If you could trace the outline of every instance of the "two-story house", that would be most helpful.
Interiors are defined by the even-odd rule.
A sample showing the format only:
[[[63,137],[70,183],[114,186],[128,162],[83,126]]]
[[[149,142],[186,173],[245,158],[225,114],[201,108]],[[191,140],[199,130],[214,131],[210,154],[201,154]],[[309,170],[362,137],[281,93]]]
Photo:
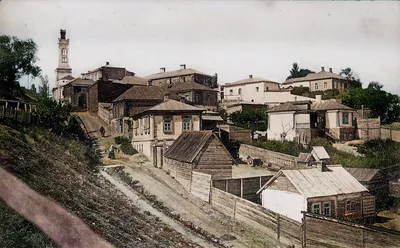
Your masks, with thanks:
[[[188,103],[202,109],[212,111],[216,111],[218,107],[217,96],[218,92],[208,87],[198,83],[191,81],[184,81],[186,82],[163,85],[163,90],[164,88],[166,96],[174,94],[184,99]]]
[[[346,78],[345,78],[340,75],[333,72],[332,68],[329,68],[329,71],[325,71],[325,67],[321,67],[321,71],[317,73],[311,73],[304,77],[288,79],[281,85],[282,88],[308,87],[311,92],[316,91],[323,91],[333,89],[343,90],[347,88],[347,82]]]
[[[168,99],[163,102],[133,116],[133,128],[132,143],[135,149],[144,154],[155,166],[162,167],[163,159],[164,150],[185,131],[197,131],[201,130],[201,114],[203,110],[176,100]]]
[[[109,62],[106,62],[106,65],[87,72],[86,73],[82,73],[81,76],[84,79],[90,79],[96,81],[100,79],[104,81],[111,80],[120,80],[124,78],[126,76],[135,76],[135,73],[129,71],[124,68],[118,67],[114,67],[110,66]]]
[[[213,76],[204,73],[191,68],[187,68],[185,64],[182,64],[178,70],[167,71],[165,67],[160,68],[160,73],[155,73],[145,77],[149,82],[150,85],[159,86],[170,84],[180,83],[187,82],[195,82],[201,84],[210,88],[218,88],[217,79],[217,73]]]

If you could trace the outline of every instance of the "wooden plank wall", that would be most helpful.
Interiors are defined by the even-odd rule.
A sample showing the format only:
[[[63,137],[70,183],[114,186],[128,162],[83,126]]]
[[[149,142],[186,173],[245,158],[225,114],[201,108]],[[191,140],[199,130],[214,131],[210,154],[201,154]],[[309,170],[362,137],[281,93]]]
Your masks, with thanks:
[[[254,202],[258,202],[259,198],[256,193],[272,176],[259,176],[257,177],[240,178],[230,179],[221,179],[215,181],[213,177],[212,185],[216,188],[223,191],[227,192],[244,199]]]
[[[192,174],[192,165],[187,163],[180,162],[172,159],[165,158],[164,163],[163,169],[166,171],[182,185],[186,190],[190,192],[191,188]]]
[[[211,181],[212,175],[202,173],[194,171],[193,170],[192,175],[191,189],[190,193],[204,201],[209,202],[210,193],[211,187]]]
[[[365,226],[344,221],[340,221],[333,219],[323,217],[319,218],[310,216],[308,213],[305,217],[305,228],[306,246],[327,247],[347,247],[351,248],[359,247],[372,248],[383,247],[390,248],[399,247],[400,243],[400,232],[397,232],[382,228]]]
[[[265,149],[249,145],[241,144],[240,147],[239,151],[239,155],[243,160],[247,160],[247,157],[250,155],[256,157],[258,157],[263,161],[264,165],[272,164],[271,165],[272,167],[283,168],[296,168],[297,166],[297,157],[281,153],[275,152]]]
[[[35,123],[37,120],[37,116],[32,112],[14,108],[7,108],[3,105],[4,106],[0,106],[0,119],[9,119],[17,121],[23,123]]]
[[[271,237],[275,237],[284,244],[289,245],[293,245],[296,247],[301,247],[301,223],[298,222],[267,209],[262,206],[236,196],[213,187],[211,195],[211,205],[215,208],[225,213],[233,218],[233,219],[249,225]]]

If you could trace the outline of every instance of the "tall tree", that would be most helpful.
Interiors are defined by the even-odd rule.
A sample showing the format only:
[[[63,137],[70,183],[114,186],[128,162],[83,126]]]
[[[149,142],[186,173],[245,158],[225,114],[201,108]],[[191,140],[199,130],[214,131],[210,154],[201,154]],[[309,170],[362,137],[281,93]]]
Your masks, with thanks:
[[[40,73],[40,68],[35,65],[36,57],[37,47],[33,40],[30,39],[26,40],[21,40],[16,37],[1,35],[0,38],[0,95],[9,98],[22,95],[23,94],[18,81],[23,75],[30,75],[36,78]]]
[[[299,67],[297,63],[293,63],[292,65],[292,69],[290,71],[290,75],[286,78],[288,79],[295,78],[304,77],[311,73],[313,73],[315,72],[308,69],[303,69]]]
[[[349,67],[346,68],[342,69],[341,70],[340,75],[346,78],[347,79],[349,88],[360,88],[362,87],[362,83],[360,80],[360,79],[353,70]]]
[[[41,85],[39,87],[39,91],[38,93],[40,98],[48,98],[49,96],[49,87],[48,76],[46,75],[45,77],[41,76],[40,78],[41,82]]]

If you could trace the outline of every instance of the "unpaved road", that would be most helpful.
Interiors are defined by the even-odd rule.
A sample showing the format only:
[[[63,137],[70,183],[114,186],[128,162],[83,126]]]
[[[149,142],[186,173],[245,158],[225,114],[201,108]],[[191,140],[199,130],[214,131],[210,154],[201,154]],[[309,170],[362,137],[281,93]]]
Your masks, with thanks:
[[[153,195],[166,206],[184,219],[189,221],[202,228],[206,231],[220,238],[226,235],[234,236],[237,239],[224,241],[225,245],[236,247],[280,247],[271,238],[262,233],[257,231],[250,227],[246,226],[234,221],[229,217],[218,211],[212,208],[209,204],[198,199],[189,194],[180,184],[162,170],[154,167],[149,163],[140,155],[135,155],[130,162],[125,164],[125,170],[134,180],[138,180],[143,187],[145,191]],[[181,226],[177,229],[173,228],[181,233],[190,239],[205,247],[212,247],[207,240],[200,242],[197,237],[193,237],[193,233],[187,233]],[[168,224],[172,221],[176,224],[175,221],[166,216],[162,220]],[[144,211],[149,211],[148,203],[140,206]],[[159,214],[151,212],[157,216]],[[123,192],[127,194],[130,192]]]

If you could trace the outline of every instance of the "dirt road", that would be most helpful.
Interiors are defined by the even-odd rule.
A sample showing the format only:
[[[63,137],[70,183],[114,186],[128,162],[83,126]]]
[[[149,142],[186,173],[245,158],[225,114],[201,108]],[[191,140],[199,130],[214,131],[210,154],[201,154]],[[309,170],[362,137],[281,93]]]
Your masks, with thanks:
[[[212,208],[209,204],[198,199],[189,194],[181,185],[162,170],[154,167],[144,159],[142,155],[135,155],[130,162],[125,164],[125,172],[129,174],[134,180],[138,180],[145,190],[150,194],[156,196],[157,200],[162,202],[168,209],[172,210],[175,214],[179,214],[181,218],[189,221],[221,239],[230,239],[224,241],[224,244],[233,247],[279,247],[271,238],[262,233],[257,231],[252,228],[233,221],[229,217],[218,211]],[[186,237],[204,246],[204,244],[193,238],[192,235]],[[168,224],[170,220],[162,219]],[[183,234],[178,227],[177,231]],[[212,247],[207,245],[204,247]]]

